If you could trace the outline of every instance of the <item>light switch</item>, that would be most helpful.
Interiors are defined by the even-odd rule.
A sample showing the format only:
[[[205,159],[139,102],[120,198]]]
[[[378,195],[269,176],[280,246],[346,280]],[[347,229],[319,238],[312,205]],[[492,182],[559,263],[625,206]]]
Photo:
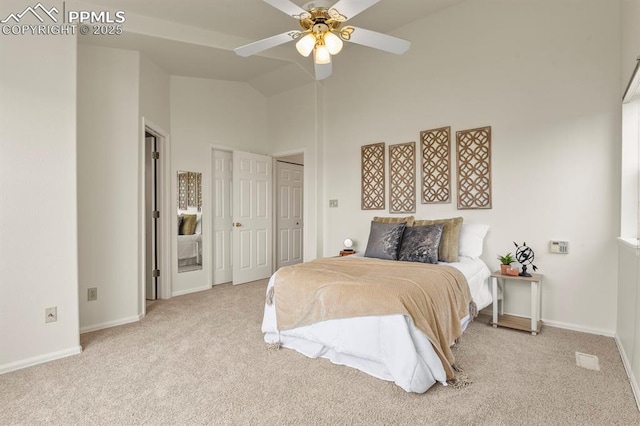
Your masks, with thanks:
[[[569,242],[567,241],[563,241],[554,240],[550,241],[550,252],[553,253],[564,254],[568,254],[569,252]]]
[[[338,200],[336,199],[333,199],[329,200],[329,207],[332,208],[337,208],[338,206]]]

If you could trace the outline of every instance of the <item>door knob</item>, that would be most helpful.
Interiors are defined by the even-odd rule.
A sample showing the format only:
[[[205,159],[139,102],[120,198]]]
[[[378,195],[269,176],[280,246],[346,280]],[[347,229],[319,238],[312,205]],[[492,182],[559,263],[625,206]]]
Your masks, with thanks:
[[[235,223],[235,227],[241,227],[242,226],[241,223],[237,222]]]

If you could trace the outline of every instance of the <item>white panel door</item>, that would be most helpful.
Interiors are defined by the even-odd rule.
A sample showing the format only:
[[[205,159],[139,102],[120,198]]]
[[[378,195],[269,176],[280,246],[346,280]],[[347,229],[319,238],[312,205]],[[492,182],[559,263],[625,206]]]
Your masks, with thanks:
[[[214,150],[212,163],[213,175],[212,193],[213,205],[213,257],[212,261],[213,269],[213,285],[231,282],[233,277],[232,246],[232,222],[233,224],[232,187],[233,157],[231,152],[227,151]]]
[[[233,263],[233,284],[238,284],[269,277],[272,272],[272,193],[272,161],[270,157],[238,151],[233,151],[233,158]]]
[[[276,165],[277,199],[277,215],[276,222],[277,236],[276,247],[277,253],[276,258],[277,268],[302,262],[303,254],[303,166],[278,161]]]

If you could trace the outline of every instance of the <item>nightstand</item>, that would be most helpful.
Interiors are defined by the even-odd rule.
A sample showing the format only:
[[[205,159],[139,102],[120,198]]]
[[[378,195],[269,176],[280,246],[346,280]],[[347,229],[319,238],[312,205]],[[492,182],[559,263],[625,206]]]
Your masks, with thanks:
[[[533,273],[531,277],[514,276],[504,275],[499,271],[491,273],[493,301],[493,315],[491,324],[495,327],[500,326],[530,332],[535,336],[541,330],[542,322],[540,318],[541,306],[541,294],[542,274],[537,274]],[[531,290],[531,317],[529,318],[503,314],[504,304],[505,287],[507,283],[525,284],[530,284]],[[500,283],[503,290],[499,311],[498,286]]]
[[[356,253],[355,251],[351,250],[341,250],[340,252],[340,256],[346,256],[351,255]]]

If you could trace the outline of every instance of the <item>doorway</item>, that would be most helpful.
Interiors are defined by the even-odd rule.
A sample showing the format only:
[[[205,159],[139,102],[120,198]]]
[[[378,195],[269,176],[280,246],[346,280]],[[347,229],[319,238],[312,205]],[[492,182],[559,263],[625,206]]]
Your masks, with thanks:
[[[157,136],[145,129],[145,218],[144,222],[145,236],[145,299],[154,301],[158,298],[158,289],[160,277],[160,247],[159,242],[160,228],[159,175],[159,168],[160,148]]]
[[[304,233],[303,212],[303,196],[304,154],[295,155],[276,159],[276,177],[275,181],[276,191],[276,269],[303,262],[303,237]]]

